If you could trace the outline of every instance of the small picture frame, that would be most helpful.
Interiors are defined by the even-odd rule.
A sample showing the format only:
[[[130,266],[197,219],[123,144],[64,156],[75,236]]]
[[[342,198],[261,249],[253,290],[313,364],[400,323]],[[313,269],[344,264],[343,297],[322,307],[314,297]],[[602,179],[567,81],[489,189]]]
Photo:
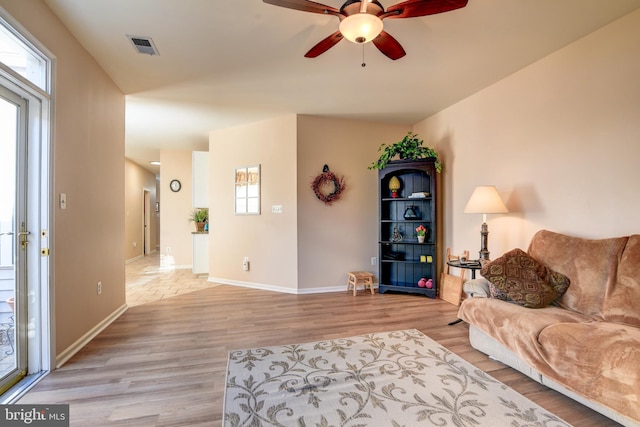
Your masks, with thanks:
[[[234,182],[235,186],[235,215],[260,215],[260,183],[261,168],[259,164],[251,166],[238,168],[235,169],[235,178]]]

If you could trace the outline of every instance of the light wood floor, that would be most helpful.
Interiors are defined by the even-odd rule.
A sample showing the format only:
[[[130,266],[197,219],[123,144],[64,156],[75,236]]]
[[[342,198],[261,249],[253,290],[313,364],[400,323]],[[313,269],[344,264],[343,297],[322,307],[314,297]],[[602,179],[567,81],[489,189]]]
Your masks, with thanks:
[[[207,281],[207,274],[193,275],[190,269],[162,269],[160,255],[156,253],[135,260],[126,265],[126,304],[131,307],[173,297],[198,290],[206,289],[219,285]]]
[[[232,349],[297,343],[369,333],[413,328],[418,329],[465,359],[577,427],[614,426],[618,424],[529,379],[520,373],[491,360],[468,345],[467,324],[448,325],[456,316],[457,308],[441,300],[432,300],[422,296],[393,294],[373,295],[360,291],[356,297],[347,292],[309,295],[293,295],[219,285],[131,307],[116,321],[61,368],[53,372],[24,397],[19,403],[70,403],[71,426],[221,426],[227,354]],[[160,284],[169,272],[157,271],[155,280]]]

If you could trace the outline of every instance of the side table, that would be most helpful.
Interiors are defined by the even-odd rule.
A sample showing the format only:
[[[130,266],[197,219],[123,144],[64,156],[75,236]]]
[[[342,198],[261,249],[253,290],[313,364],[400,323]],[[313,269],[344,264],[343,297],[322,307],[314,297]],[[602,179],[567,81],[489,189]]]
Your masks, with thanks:
[[[481,269],[482,266],[479,260],[470,260],[463,262],[459,260],[451,260],[446,262],[449,266],[458,268],[467,269],[471,270],[471,278],[474,279],[476,278],[476,271]]]
[[[476,271],[481,269],[483,264],[478,260],[470,260],[463,262],[459,260],[451,260],[447,261],[448,266],[459,268],[471,270],[471,278],[474,279],[476,278]],[[449,326],[454,325],[460,323],[463,319],[456,319],[448,324]]]

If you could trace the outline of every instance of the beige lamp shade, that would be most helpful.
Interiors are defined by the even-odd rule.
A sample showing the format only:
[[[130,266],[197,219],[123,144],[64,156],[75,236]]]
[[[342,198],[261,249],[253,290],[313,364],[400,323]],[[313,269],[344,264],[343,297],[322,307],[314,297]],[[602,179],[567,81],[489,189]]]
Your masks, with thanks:
[[[479,254],[480,260],[490,260],[488,248],[488,227],[486,223],[486,214],[507,213],[508,210],[499,195],[495,186],[477,186],[473,192],[464,210],[464,213],[479,213],[483,214],[483,223],[481,229],[481,248]]]
[[[348,16],[341,21],[339,25],[340,33],[347,39],[352,42],[360,44],[370,42],[380,34],[383,29],[383,23],[381,19],[374,15],[361,12]]]
[[[479,213],[483,214],[504,213],[508,213],[508,210],[497,191],[496,186],[477,186],[473,192],[464,210],[464,213]]]

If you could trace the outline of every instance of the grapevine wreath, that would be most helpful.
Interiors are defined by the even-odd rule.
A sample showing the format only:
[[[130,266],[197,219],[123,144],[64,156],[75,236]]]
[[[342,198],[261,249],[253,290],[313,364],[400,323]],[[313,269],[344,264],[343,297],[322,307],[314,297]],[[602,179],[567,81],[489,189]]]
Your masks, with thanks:
[[[331,205],[331,203],[339,199],[346,186],[344,177],[339,177],[329,170],[328,165],[324,165],[323,172],[315,177],[311,185],[313,191],[317,198],[326,205]]]

